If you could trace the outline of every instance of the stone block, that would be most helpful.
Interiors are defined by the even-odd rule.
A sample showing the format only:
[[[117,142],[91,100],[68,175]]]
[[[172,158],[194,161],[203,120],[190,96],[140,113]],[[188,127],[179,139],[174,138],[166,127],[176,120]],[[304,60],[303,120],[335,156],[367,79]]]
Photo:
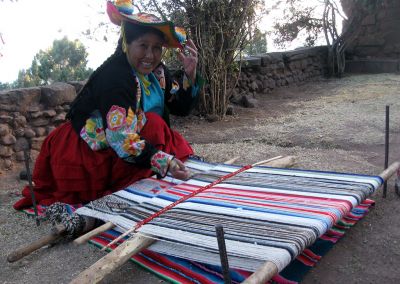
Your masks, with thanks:
[[[13,121],[13,117],[8,115],[0,115],[0,123],[5,123],[9,124]]]
[[[36,137],[31,139],[31,149],[33,149],[39,151],[40,151],[41,147],[42,144],[45,139],[45,137]]]
[[[266,54],[266,55],[261,56],[261,66],[268,66],[268,64],[270,64],[272,60],[270,55]]]
[[[14,129],[14,133],[16,137],[23,137],[25,134],[25,129],[21,127],[16,128],[18,129]]]
[[[32,120],[30,124],[35,127],[46,126],[50,123],[49,119],[43,118],[37,118],[33,120]]]
[[[86,84],[87,80],[83,81],[72,81],[66,82],[69,84],[73,86],[74,86],[76,93],[78,94],[81,89],[82,89],[85,84]]]
[[[6,124],[0,124],[0,136],[4,136],[10,133],[10,129],[8,125]]]
[[[75,97],[76,97],[76,93],[75,89],[72,85],[65,83],[58,82],[51,85],[42,87],[42,91],[41,102],[45,105],[49,107],[54,107],[58,105],[63,105],[63,104],[72,102]]]
[[[25,134],[23,135],[27,138],[32,138],[36,136],[36,134],[34,130],[30,128],[26,128],[28,129],[25,129]]]
[[[1,144],[6,145],[12,145],[16,143],[16,138],[12,134],[8,134],[6,135],[2,137],[1,136],[0,142]]]
[[[43,111],[43,116],[48,117],[52,117],[56,116],[57,112],[54,110],[47,110]]]
[[[27,112],[31,113],[33,112],[37,112],[41,110],[41,108],[37,105],[33,105],[35,106],[30,106],[27,108]]]
[[[247,57],[243,59],[245,67],[248,67],[261,66],[261,58],[259,57]]]
[[[18,110],[23,112],[27,110],[31,106],[39,103],[41,96],[41,89],[38,87],[33,87],[31,88],[27,88],[10,90],[6,91],[0,91],[0,104],[16,106]]]
[[[251,97],[253,96],[250,95],[244,95],[243,97],[242,95],[241,105],[247,108],[254,108],[256,105],[257,100]]]
[[[13,152],[11,148],[12,147],[4,146],[1,145],[0,148],[0,157],[4,158],[8,158],[12,156]]]
[[[235,114],[234,107],[232,104],[230,104],[227,106],[226,115],[233,115]]]
[[[15,159],[20,162],[25,161],[25,158],[24,151],[18,151],[20,152],[16,152],[15,155]]]
[[[18,111],[18,107],[16,105],[0,104],[0,111],[4,111],[11,112]]]
[[[45,136],[46,134],[46,128],[42,127],[38,127],[34,129],[36,136],[36,137]]]
[[[9,159],[4,159],[2,165],[3,168],[6,169],[11,169],[13,165],[11,160]]]
[[[27,139],[22,137],[23,138],[18,138],[16,142],[13,147],[15,152],[17,152],[29,149],[30,147],[29,148],[29,143]]]
[[[40,117],[43,116],[43,112],[42,111],[39,111],[35,112],[31,112],[30,114],[30,118],[31,118],[35,119]]]
[[[257,91],[258,87],[257,83],[254,81],[249,85],[251,86],[249,86],[251,91]]]
[[[345,72],[354,73],[394,73],[399,71],[399,60],[381,59],[366,59],[362,60],[350,60],[346,61],[346,67]]]
[[[22,127],[26,125],[27,121],[25,117],[26,116],[20,115],[16,115],[14,118],[14,128],[21,127],[22,125]]]
[[[63,113],[60,113],[53,118],[52,121],[53,122],[57,124],[57,123],[61,123],[65,121],[66,117],[66,113],[65,112],[61,112]]]

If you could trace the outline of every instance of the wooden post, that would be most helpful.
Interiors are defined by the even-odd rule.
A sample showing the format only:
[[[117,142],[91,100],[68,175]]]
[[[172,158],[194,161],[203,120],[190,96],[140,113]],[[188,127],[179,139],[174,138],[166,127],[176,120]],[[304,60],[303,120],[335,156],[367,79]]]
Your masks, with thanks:
[[[399,161],[395,161],[397,162],[394,162],[386,169],[379,175],[384,181],[387,181],[400,167],[400,163]]]
[[[100,282],[103,278],[112,272],[123,264],[128,261],[131,256],[150,246],[155,240],[148,237],[142,234],[137,233],[133,238],[125,241],[114,250],[106,255],[90,267],[77,276],[77,277],[69,283],[71,284],[83,284],[96,283]]]
[[[116,226],[111,222],[108,222],[83,235],[73,241],[74,244],[76,245],[80,245],[85,243],[93,237],[114,227]]]
[[[7,261],[11,263],[17,261],[26,256],[46,245],[48,245],[54,242],[61,237],[64,232],[66,231],[66,227],[62,224],[58,224],[57,226],[52,229],[51,233],[28,245],[24,247],[20,248],[13,252],[7,257]]]
[[[267,261],[262,265],[251,275],[244,281],[243,280],[242,284],[263,284],[270,280],[274,275],[278,273],[278,269],[276,265],[273,263],[269,261]]]

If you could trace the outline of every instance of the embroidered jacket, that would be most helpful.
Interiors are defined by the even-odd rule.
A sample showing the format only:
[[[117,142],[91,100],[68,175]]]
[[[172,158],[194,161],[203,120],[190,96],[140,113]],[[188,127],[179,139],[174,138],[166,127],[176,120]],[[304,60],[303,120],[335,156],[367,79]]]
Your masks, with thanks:
[[[99,69],[95,75],[83,88],[72,104],[67,117],[71,122],[74,129],[81,137],[95,151],[111,147],[123,159],[127,162],[150,168],[161,176],[165,175],[172,156],[158,150],[140,137],[140,131],[146,123],[146,118],[143,109],[144,93],[148,92],[143,79],[139,80],[126,58],[126,54],[119,54],[112,57]],[[153,73],[161,89],[160,93],[164,96],[160,101],[164,102],[162,113],[163,118],[169,126],[169,113],[182,116],[188,115],[197,102],[197,84],[190,84],[182,72],[178,72],[177,78],[172,78],[168,70],[164,65],[160,64]]]

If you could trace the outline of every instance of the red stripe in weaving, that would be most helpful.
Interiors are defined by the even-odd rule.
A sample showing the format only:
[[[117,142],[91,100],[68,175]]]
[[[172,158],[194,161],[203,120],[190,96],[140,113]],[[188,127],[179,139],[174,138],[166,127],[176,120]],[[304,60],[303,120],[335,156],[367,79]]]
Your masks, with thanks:
[[[147,218],[136,224],[135,229],[136,232],[140,227],[156,218],[167,211],[168,211],[177,205],[198,194],[227,179],[248,169],[252,168],[252,165],[248,165],[234,172],[222,177],[211,183],[203,187],[202,187],[188,195],[186,195],[180,199],[170,204]]]
[[[304,198],[299,197],[295,198],[291,198],[287,199],[285,194],[275,194],[275,196],[269,196],[274,194],[264,193],[257,196],[245,194],[238,194],[231,192],[220,192],[213,190],[206,193],[210,194],[214,193],[217,194],[222,193],[226,196],[230,196],[247,197],[252,198],[254,197],[260,200],[269,201],[276,201],[278,202],[283,201],[289,204],[306,204],[306,205],[310,204],[306,195]],[[316,205],[324,206],[328,204],[332,207],[340,211],[343,215],[348,214],[351,209],[345,201],[336,202],[331,199],[318,199],[325,202],[316,202],[311,204]],[[167,192],[175,195],[182,196],[186,195],[181,192],[170,188]],[[216,199],[215,195],[208,196],[210,195],[202,195],[201,198],[210,199]],[[232,201],[237,202],[237,199],[232,199]],[[244,202],[251,203],[245,200],[240,201]],[[274,197],[279,196],[283,198]]]

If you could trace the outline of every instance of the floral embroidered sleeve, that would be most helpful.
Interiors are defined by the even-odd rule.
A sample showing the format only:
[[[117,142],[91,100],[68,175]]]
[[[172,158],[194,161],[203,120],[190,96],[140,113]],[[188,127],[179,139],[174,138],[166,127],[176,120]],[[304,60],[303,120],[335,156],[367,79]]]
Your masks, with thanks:
[[[159,176],[164,177],[167,173],[169,169],[170,163],[171,161],[174,157],[162,151],[159,151],[151,157],[151,169],[159,175]]]
[[[106,125],[104,128],[104,134],[96,137],[105,138],[102,145],[106,144],[113,149],[120,158],[127,162],[139,165],[147,168],[151,168],[154,172],[160,176],[165,176],[168,170],[169,162],[174,157],[158,150],[152,145],[142,138],[141,139],[140,133],[146,122],[146,117],[140,106],[140,102],[141,92],[140,88],[136,88],[136,92],[129,94],[123,90],[115,90],[107,96],[107,100],[100,104],[100,109],[99,113],[103,119],[94,120],[100,128],[99,122],[104,121]],[[88,126],[93,126],[93,122],[88,119],[83,129],[92,129]],[[90,137],[87,133],[82,136],[82,132],[80,137]],[[100,132],[99,129],[90,131],[93,133]],[[132,106],[136,106],[134,110]]]
[[[107,115],[107,121],[106,138],[109,144],[121,158],[128,162],[136,163],[136,159],[144,154],[145,149],[149,148],[149,144],[138,135],[146,122],[146,118],[144,112],[139,108],[136,114],[129,107],[127,115],[124,108],[113,105]],[[170,161],[172,160],[173,156],[163,152],[163,151],[151,151],[150,164],[152,170],[160,176],[164,177],[168,170]]]

